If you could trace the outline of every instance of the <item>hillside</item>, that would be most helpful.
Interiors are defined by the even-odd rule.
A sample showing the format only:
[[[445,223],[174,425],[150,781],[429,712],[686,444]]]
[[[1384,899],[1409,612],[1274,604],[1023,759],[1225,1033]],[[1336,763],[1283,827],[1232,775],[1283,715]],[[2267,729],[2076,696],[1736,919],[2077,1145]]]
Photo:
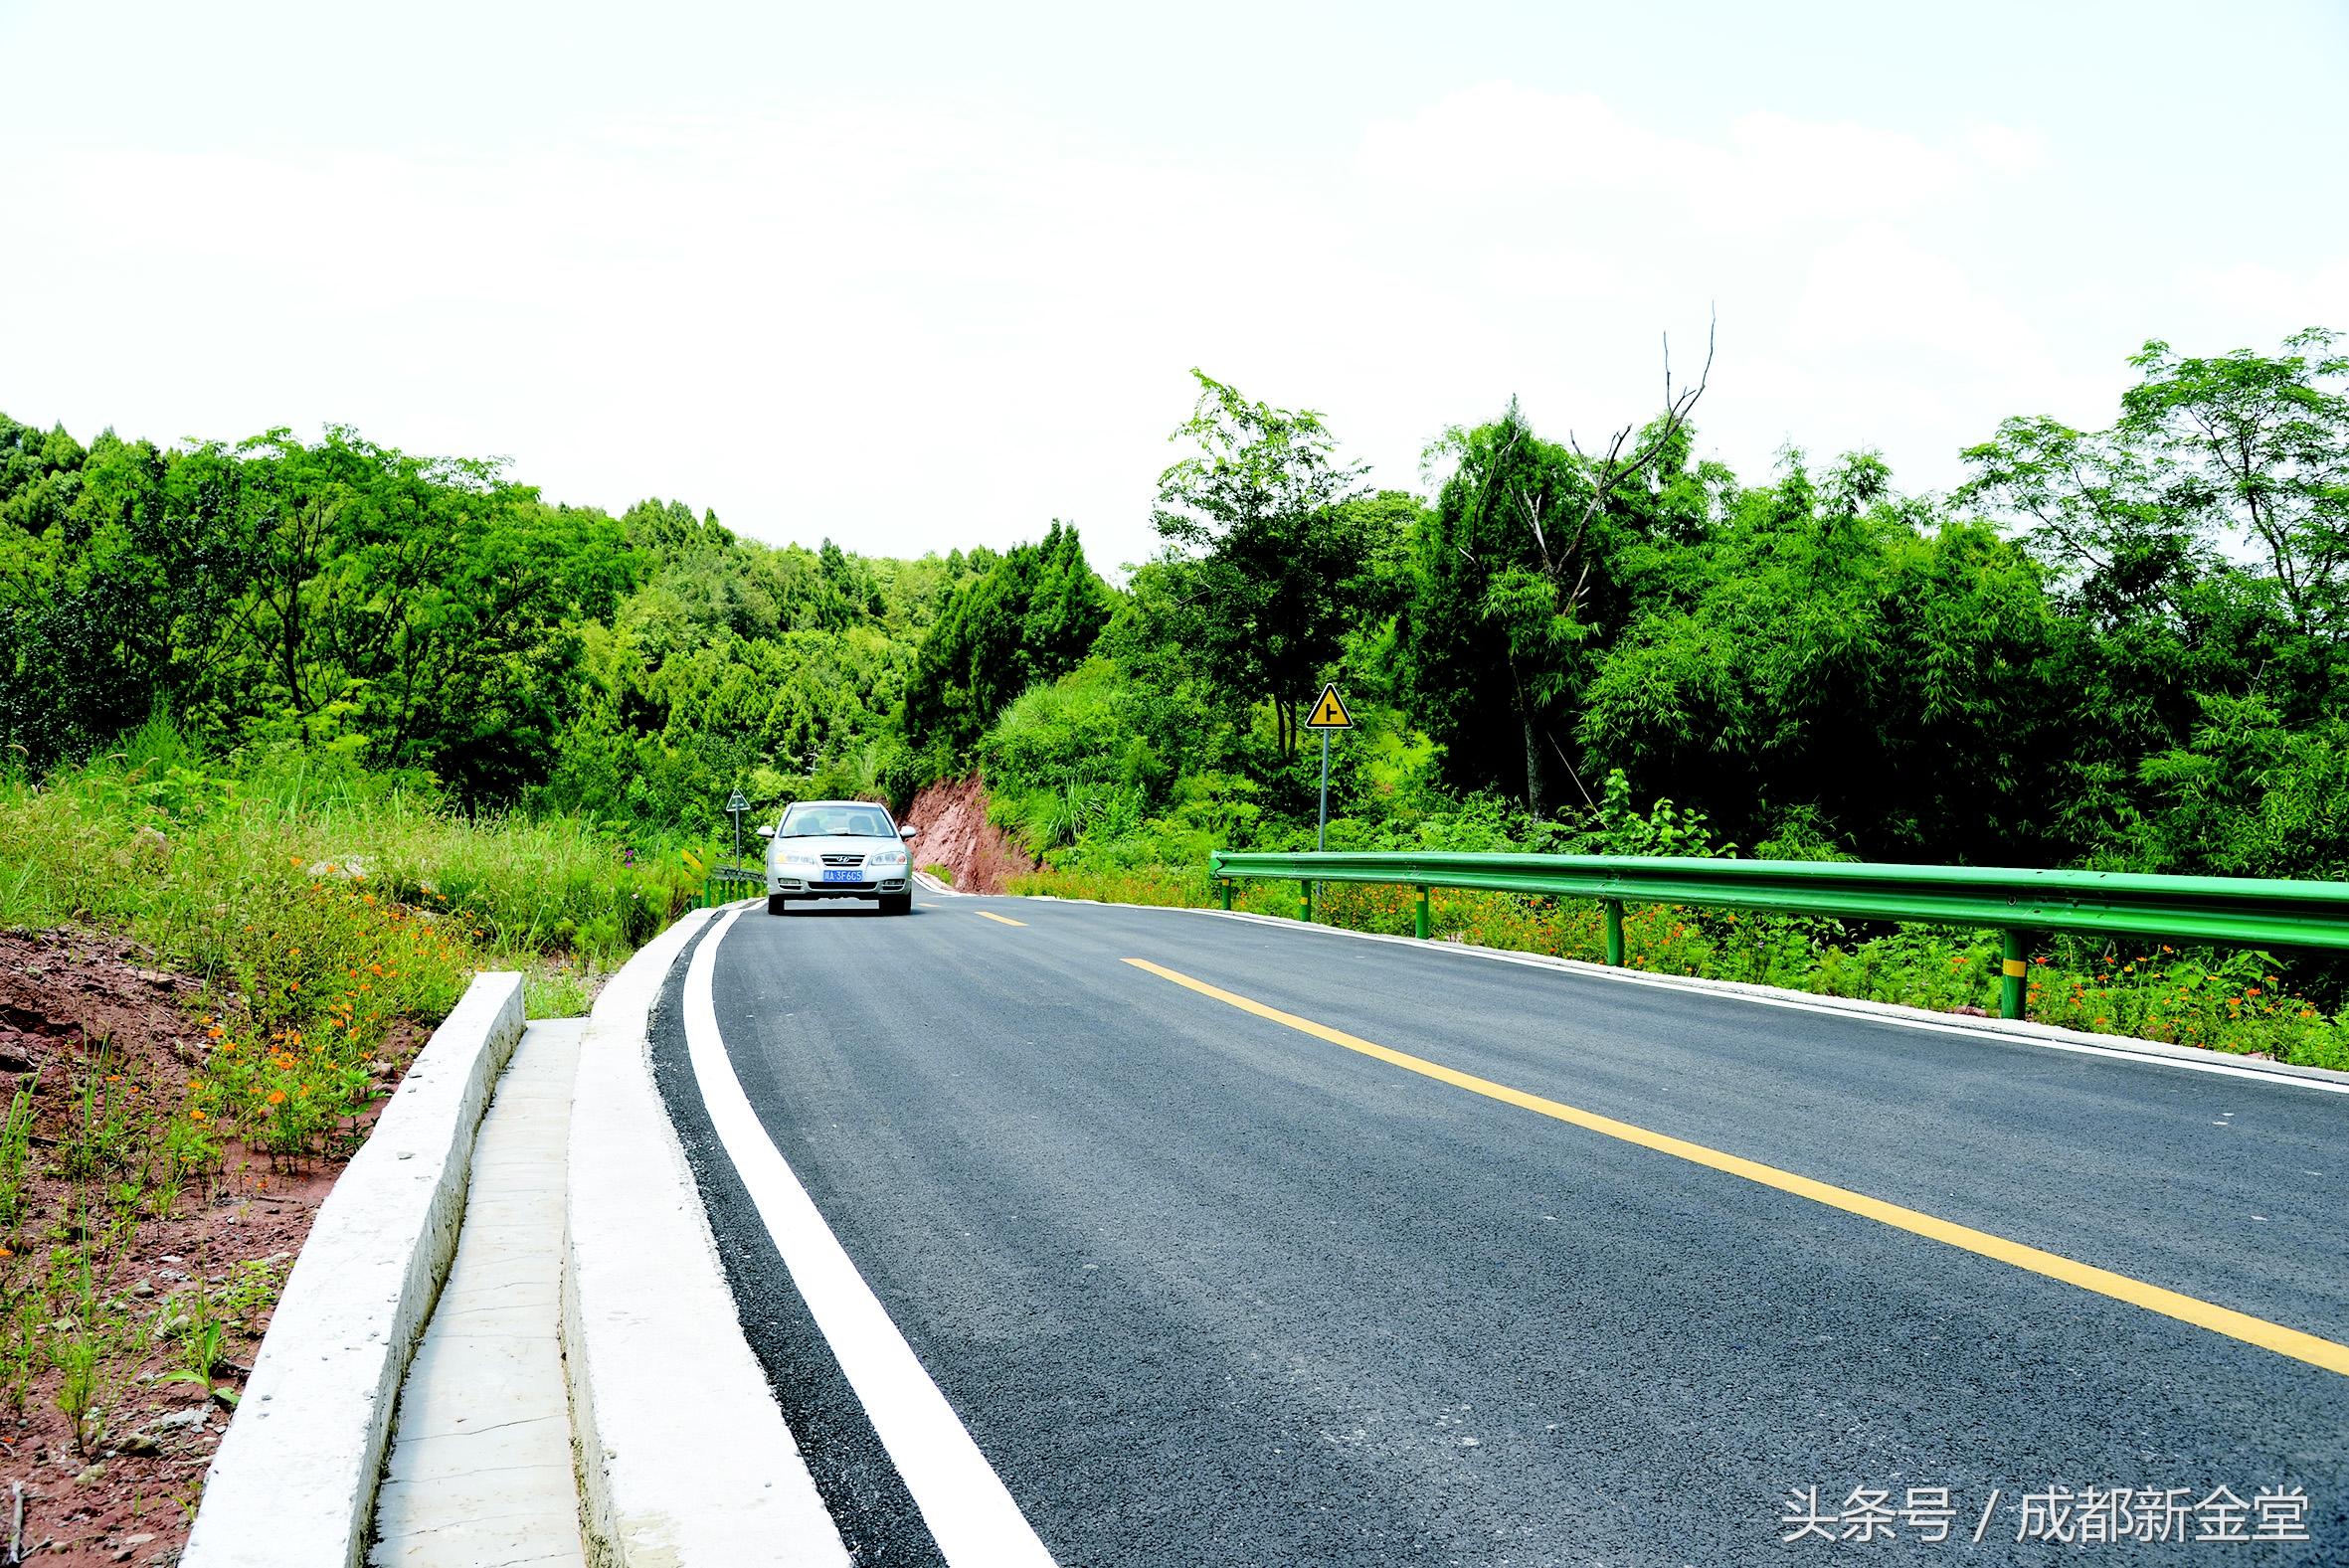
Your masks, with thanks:
[[[1164,549],[1114,588],[1089,567],[1076,527],[1051,521],[1032,542],[902,561],[760,543],[676,501],[642,501],[619,514],[551,503],[496,463],[407,455],[343,430],[175,446],[0,425],[0,744],[27,784],[167,711],[190,757],[352,767],[434,808],[576,822],[614,840],[714,838],[734,787],[762,814],[807,795],[875,795],[940,820],[932,854],[983,881],[1201,902],[1212,847],[1299,847],[1314,833],[1319,755],[1300,744],[1298,705],[1336,679],[1361,724],[1334,749],[1328,837],[1335,847],[1596,849],[2133,868],[2272,877],[2348,876],[2349,360],[2315,330],[2278,349],[2196,356],[2149,344],[2110,427],[2082,432],[2034,416],[1960,433],[1972,478],[1952,494],[1906,494],[1870,451],[1817,461],[1792,448],[1758,481],[1701,454],[1698,391],[1588,451],[1534,428],[1516,407],[1446,432],[1431,447],[1431,495],[1372,489],[1319,416],[1259,403],[1203,374],[1153,514]],[[1771,971],[1816,976],[1881,933],[1785,928]],[[2150,999],[2078,1014],[2156,1032],[2186,1026]],[[2259,959],[2229,994],[2258,1018],[2281,985]],[[165,811],[198,787],[186,766],[136,785]],[[2303,964],[2297,982],[2329,1014],[2342,976]],[[2084,975],[2115,952],[2056,954]]]

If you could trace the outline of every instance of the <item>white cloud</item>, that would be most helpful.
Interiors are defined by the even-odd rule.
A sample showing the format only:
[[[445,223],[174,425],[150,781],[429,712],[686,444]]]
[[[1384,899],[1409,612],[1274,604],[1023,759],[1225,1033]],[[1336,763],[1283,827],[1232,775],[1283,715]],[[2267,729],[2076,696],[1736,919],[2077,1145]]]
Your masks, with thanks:
[[[1419,275],[1472,279],[1486,286],[1455,308],[1450,354],[1475,366],[1482,390],[1452,418],[1479,418],[1517,390],[1538,427],[1593,432],[1645,416],[1659,392],[1659,331],[1671,328],[1679,373],[1691,374],[1709,303],[1718,301],[1721,349],[1711,392],[1698,417],[1703,438],[1747,475],[1765,474],[1783,442],[1826,453],[1857,445],[1883,446],[1907,484],[1942,485],[1957,477],[1953,453],[2009,413],[2039,406],[2056,374],[2044,300],[2014,302],[1991,236],[2008,230],[2045,162],[2042,140],[2028,129],[1976,123],[1938,141],[1847,121],[1747,113],[1707,136],[1645,124],[1592,95],[1556,95],[1491,83],[1369,128],[1355,170],[1368,202],[1419,214],[1410,260]]]
[[[2050,154],[2047,139],[2037,132],[1986,122],[1974,122],[1967,125],[1964,134],[1965,145],[1981,163],[2000,172],[2018,174],[2037,170],[2049,164]]]
[[[2030,166],[2028,132],[1992,125],[1977,125],[1945,147],[1912,136],[1844,121],[1803,120],[1777,113],[1751,113],[1731,121],[1723,138],[1709,141],[1640,125],[1594,95],[1548,93],[1495,82],[1453,94],[1408,116],[1371,125],[1363,139],[1359,168],[1367,183],[1393,193],[1415,192],[1441,207],[1523,197],[1555,203],[1586,222],[1622,212],[1671,207],[1705,230],[1779,228],[1833,219],[1915,209],[1966,195],[1990,178]]]
[[[1973,285],[1962,267],[1946,257],[1925,252],[1886,223],[1870,221],[1818,250],[1811,259],[1803,291],[1793,311],[1792,330],[1802,340],[1832,348],[1871,347],[1893,353],[1928,351],[1935,356],[1975,366],[2019,366],[2038,373],[2050,369],[2042,339],[2014,310]]]
[[[1386,484],[1415,485],[1420,447],[1445,425],[1489,417],[1517,392],[1540,429],[1590,434],[1647,415],[1659,394],[1658,332],[1670,328],[1684,376],[1717,300],[1721,353],[1700,422],[1706,442],[1754,477],[1788,437],[1818,452],[1879,444],[1909,484],[1947,483],[1955,450],[2009,414],[2073,397],[2075,418],[2108,415],[2107,371],[2136,339],[2088,329],[2031,266],[2047,156],[2030,130],[1975,124],[1938,140],[1848,122],[1751,113],[1698,134],[1592,97],[1491,83],[1375,123],[1320,152],[1294,147],[1170,159],[1095,140],[1076,127],[1004,109],[869,103],[776,114],[615,118],[590,133],[484,153],[420,144],[395,154],[26,151],[48,194],[36,231],[19,203],[0,253],[0,290],[44,307],[15,314],[0,369],[0,410],[167,437],[344,421],[412,450],[506,453],[553,496],[620,507],[646,493],[676,494],[756,534],[896,553],[1032,536],[1053,516],[1074,518],[1105,565],[1147,554],[1149,499],[1197,364],[1260,398],[1320,408]],[[2226,273],[2207,292],[2340,298],[2339,270],[2292,279]]]
[[[2271,348],[2274,340],[2303,327],[2320,325],[2349,331],[2349,257],[2301,269],[2287,269],[2250,261],[2226,268],[2189,270],[2181,279],[2181,289],[2209,308],[2260,328],[2259,337],[2241,344],[2213,345],[2223,350],[2240,346]]]

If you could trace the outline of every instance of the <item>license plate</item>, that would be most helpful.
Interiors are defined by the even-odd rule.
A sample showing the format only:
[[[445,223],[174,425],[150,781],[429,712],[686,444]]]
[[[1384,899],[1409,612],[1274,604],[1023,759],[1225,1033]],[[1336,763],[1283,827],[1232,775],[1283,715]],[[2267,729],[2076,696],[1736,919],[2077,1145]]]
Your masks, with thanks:
[[[820,876],[823,882],[861,882],[866,880],[862,869],[825,869]]]

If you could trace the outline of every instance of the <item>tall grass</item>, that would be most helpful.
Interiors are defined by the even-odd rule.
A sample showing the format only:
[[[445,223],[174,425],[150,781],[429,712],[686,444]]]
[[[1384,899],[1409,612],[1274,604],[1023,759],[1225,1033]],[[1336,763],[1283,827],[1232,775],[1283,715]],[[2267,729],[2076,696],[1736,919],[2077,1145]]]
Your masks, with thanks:
[[[600,966],[624,956],[691,902],[700,881],[671,840],[629,843],[580,820],[455,813],[417,783],[367,775],[348,764],[298,753],[274,756],[243,769],[204,763],[158,720],[113,753],[40,782],[0,776],[0,924],[32,928],[87,920],[121,929],[202,973],[231,971],[248,949],[252,914],[297,885],[362,885],[381,902],[466,910],[474,957],[521,965],[553,954]]]
[[[242,769],[196,760],[167,724],[155,720],[113,753],[35,782],[0,774],[0,924],[38,926],[84,919],[118,925],[163,952],[209,968],[233,962],[247,919],[229,920],[251,899],[309,879],[364,883],[389,903],[460,905],[475,917],[485,958],[533,958],[559,952],[598,963],[622,957],[687,905],[701,878],[679,858],[676,839],[631,844],[580,820],[451,812],[424,784],[363,773],[340,760],[282,753]]]
[[[204,983],[214,1052],[187,1108],[195,1122],[230,1126],[279,1154],[325,1151],[355,1127],[387,1040],[437,1024],[480,969],[521,968],[533,1016],[583,1011],[598,975],[690,905],[700,888],[699,861],[679,842],[629,843],[577,820],[452,812],[425,782],[371,776],[332,756],[281,752],[239,765],[203,760],[158,720],[111,753],[38,781],[0,777],[0,925],[43,928],[77,924],[129,936]]]

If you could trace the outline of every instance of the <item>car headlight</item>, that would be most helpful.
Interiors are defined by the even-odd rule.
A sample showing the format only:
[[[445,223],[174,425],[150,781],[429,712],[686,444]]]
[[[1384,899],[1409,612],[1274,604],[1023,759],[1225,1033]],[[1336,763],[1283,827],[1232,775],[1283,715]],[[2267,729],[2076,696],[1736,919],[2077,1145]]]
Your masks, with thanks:
[[[819,857],[814,851],[799,850],[787,850],[782,852],[778,858],[778,863],[785,867],[813,867],[819,864]]]
[[[908,860],[907,852],[901,849],[883,849],[870,854],[865,858],[868,865],[878,867],[901,867],[907,864]]]

